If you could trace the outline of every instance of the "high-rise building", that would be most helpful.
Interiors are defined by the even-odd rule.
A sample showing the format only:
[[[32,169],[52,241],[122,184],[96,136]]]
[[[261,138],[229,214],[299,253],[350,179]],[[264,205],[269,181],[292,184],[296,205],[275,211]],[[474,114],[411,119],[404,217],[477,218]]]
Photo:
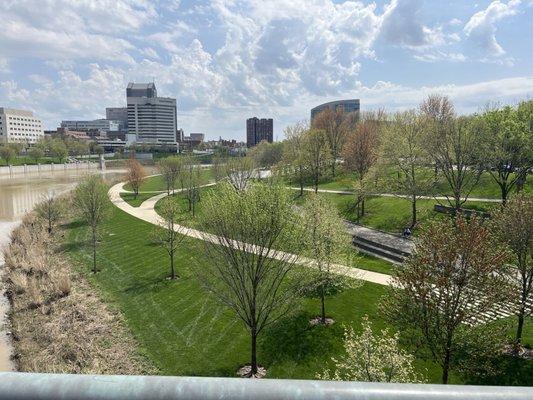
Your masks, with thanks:
[[[334,111],[341,110],[345,113],[356,112],[360,111],[360,99],[349,99],[347,100],[342,100],[334,101],[322,104],[311,109],[311,123],[317,114],[326,109],[330,109]]]
[[[176,99],[172,98],[158,97],[156,88],[154,83],[129,83],[126,90],[127,100],[128,126],[128,133],[136,135],[138,141],[142,142],[157,143],[175,143],[178,141],[177,134],[177,114]]]
[[[247,119],[246,123],[247,139],[247,147],[252,147],[264,140],[270,143],[274,142],[273,141],[273,119],[268,119],[264,118],[260,119],[256,117],[251,118]]]
[[[127,131],[128,117],[127,107],[107,107],[106,110],[106,119],[120,122],[119,130],[123,131]]]
[[[0,108],[0,143],[27,143],[31,144],[35,143],[44,136],[44,132],[41,120],[33,115],[33,112],[24,110],[5,108]]]

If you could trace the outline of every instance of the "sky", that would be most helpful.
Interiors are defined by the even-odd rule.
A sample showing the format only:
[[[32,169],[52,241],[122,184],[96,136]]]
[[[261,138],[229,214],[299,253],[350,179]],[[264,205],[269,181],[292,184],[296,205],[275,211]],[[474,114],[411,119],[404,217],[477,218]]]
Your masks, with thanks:
[[[254,116],[274,119],[274,138],[281,141],[285,126],[309,119],[311,108],[324,102],[346,98],[360,98],[362,111],[383,107],[390,112],[416,107],[430,92],[450,96],[460,114],[476,112],[490,101],[508,105],[533,96],[533,0],[383,0],[369,1],[303,0],[1,0],[0,5],[0,106],[29,109],[42,119],[46,129],[55,129],[61,120],[105,118],[105,107],[125,106],[125,89],[128,82],[155,82],[159,96],[176,97],[178,106],[178,126],[186,132],[204,132],[208,139],[224,138],[245,140],[245,119]]]

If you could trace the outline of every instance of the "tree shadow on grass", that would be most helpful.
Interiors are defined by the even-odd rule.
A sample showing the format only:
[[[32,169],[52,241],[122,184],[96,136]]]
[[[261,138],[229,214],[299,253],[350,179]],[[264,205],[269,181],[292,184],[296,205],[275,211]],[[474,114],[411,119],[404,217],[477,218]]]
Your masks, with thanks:
[[[521,386],[533,386],[533,360],[528,360],[518,357],[514,357],[510,355],[502,355],[493,360],[493,369],[498,372],[493,375],[489,375],[481,377],[475,376],[464,378],[466,384],[490,385]]]
[[[68,230],[80,228],[88,225],[87,224],[85,221],[80,220],[76,220],[65,224],[62,224],[61,227]]]
[[[62,252],[74,252],[82,249],[86,247],[87,247],[88,249],[89,245],[87,242],[83,241],[69,241],[71,242],[64,243],[59,246],[59,251]]]
[[[300,313],[294,316],[282,319],[268,329],[263,333],[263,337],[260,348],[263,361],[268,365],[290,360],[296,363],[301,363],[317,357],[323,357],[326,362],[331,356],[342,348],[343,327],[337,323],[328,327],[320,326],[311,326],[309,322],[312,316],[306,313]]]

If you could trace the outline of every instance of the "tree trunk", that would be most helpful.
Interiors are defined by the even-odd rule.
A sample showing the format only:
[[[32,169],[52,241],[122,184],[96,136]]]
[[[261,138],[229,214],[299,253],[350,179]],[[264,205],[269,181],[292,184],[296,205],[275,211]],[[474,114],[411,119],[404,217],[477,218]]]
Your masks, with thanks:
[[[93,249],[93,273],[95,274],[97,273],[96,260],[96,233],[93,228],[93,235],[92,239]]]
[[[327,324],[326,323],[325,303],[324,285],[325,284],[321,284],[321,320],[323,325]]]
[[[257,362],[257,334],[256,329],[254,326],[251,330],[251,376],[255,376],[256,375],[258,371]]]
[[[449,379],[450,359],[451,359],[450,351],[448,350],[447,349],[443,365],[442,378],[442,382],[443,384],[447,384]]]
[[[170,254],[170,258],[171,274],[170,278],[173,279],[177,278],[176,277],[174,267],[174,251],[171,251]]]
[[[508,189],[506,184],[502,184],[504,185],[500,185],[501,191],[501,193],[502,205],[505,206],[507,202],[508,194]]]
[[[365,215],[365,201],[364,197],[362,197],[361,202],[361,217]]]
[[[315,193],[318,193],[318,189],[319,179],[318,173],[316,176],[315,174],[314,184],[315,182]]]
[[[521,342],[523,330],[524,322],[524,309],[522,306],[518,315],[518,325],[516,333],[516,337],[515,341],[518,346]]]
[[[415,226],[417,222],[417,211],[416,200],[416,196],[413,195],[412,200],[412,217],[411,228],[412,230]]]

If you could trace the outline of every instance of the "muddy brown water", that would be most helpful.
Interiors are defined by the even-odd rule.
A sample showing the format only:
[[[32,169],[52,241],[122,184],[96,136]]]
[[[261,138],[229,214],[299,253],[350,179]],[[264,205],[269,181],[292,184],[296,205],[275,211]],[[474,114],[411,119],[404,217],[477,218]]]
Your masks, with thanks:
[[[58,171],[44,173],[16,175],[12,177],[0,177],[0,248],[4,247],[9,241],[11,232],[20,222],[23,216],[28,212],[47,194],[57,195],[70,190],[89,173],[95,173],[95,171]],[[0,289],[0,371],[10,371],[14,369],[14,364],[11,360],[12,348],[9,333],[9,329],[6,323],[6,314],[9,309],[9,303],[4,295],[4,288],[2,283]],[[106,170],[105,177],[107,181],[117,180],[121,175],[123,171],[117,170]],[[4,259],[2,251],[0,251],[0,279],[3,272]]]

